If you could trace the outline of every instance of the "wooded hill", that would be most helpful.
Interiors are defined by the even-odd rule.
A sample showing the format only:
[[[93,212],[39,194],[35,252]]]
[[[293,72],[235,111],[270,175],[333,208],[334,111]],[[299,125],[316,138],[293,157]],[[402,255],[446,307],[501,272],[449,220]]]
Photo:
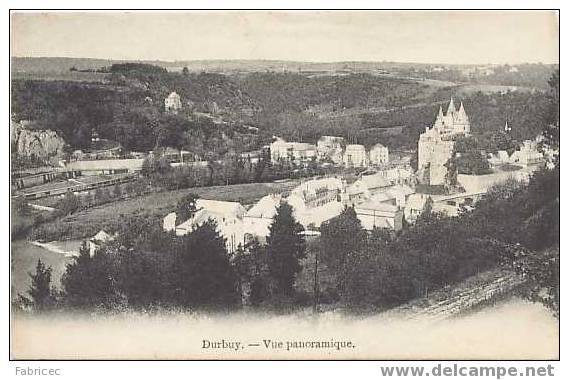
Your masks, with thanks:
[[[39,128],[52,129],[61,133],[71,149],[88,148],[92,131],[96,131],[100,137],[118,141],[128,149],[145,151],[168,144],[194,151],[206,152],[213,148],[219,155],[227,151],[254,148],[275,134],[291,140],[316,141],[319,136],[327,134],[341,135],[352,141],[369,145],[380,142],[393,149],[400,148],[413,149],[422,130],[433,122],[439,106],[460,90],[460,85],[451,86],[365,73],[349,73],[341,75],[315,75],[300,73],[255,72],[228,75],[215,73],[169,72],[161,67],[138,63],[115,64],[103,60],[104,65],[84,75],[104,75],[104,81],[79,81],[12,79],[12,113],[17,120],[32,119]],[[471,120],[473,133],[480,134],[500,130],[507,119],[516,139],[534,138],[537,132],[544,98],[540,92],[517,91],[503,94],[473,93],[462,98]],[[180,94],[185,109],[177,116],[164,115],[164,99],[172,90]],[[249,125],[258,128],[260,136],[249,136],[245,144],[231,142],[236,134],[254,135],[242,126]],[[215,124],[209,119],[191,117],[192,112],[208,113],[226,122]],[[393,126],[402,126],[400,133],[393,133]]]

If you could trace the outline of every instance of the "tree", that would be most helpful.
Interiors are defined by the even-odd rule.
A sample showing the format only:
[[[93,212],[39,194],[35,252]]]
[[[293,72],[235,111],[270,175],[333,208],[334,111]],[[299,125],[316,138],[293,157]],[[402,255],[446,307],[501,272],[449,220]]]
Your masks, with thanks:
[[[197,201],[199,197],[195,193],[191,193],[184,196],[177,204],[176,211],[176,215],[179,222],[183,222],[192,218],[195,214],[197,210]]]
[[[300,260],[305,256],[305,249],[306,249],[304,237],[300,234],[304,229],[301,224],[294,219],[292,206],[285,202],[281,202],[269,230],[269,234],[267,238],[267,252],[269,264],[270,275],[275,282],[276,290],[280,295],[289,296],[293,295],[293,286],[296,274],[301,270]]]
[[[189,70],[187,66],[185,66],[184,68],[183,66],[182,73],[185,76],[189,76]]]
[[[41,311],[53,306],[55,299],[51,289],[51,280],[52,268],[45,266],[41,259],[38,259],[35,274],[29,274],[32,282],[28,291],[34,308]]]
[[[542,118],[544,124],[543,131],[544,140],[542,144],[558,152],[554,157],[553,163],[558,167],[560,163],[559,151],[560,143],[560,126],[559,109],[560,105],[559,101],[560,97],[560,84],[559,69],[552,76],[548,82],[550,89],[549,93],[547,97],[548,103],[545,113]]]
[[[179,290],[178,301],[182,306],[228,306],[235,305],[238,299],[236,275],[229,262],[225,244],[225,239],[221,237],[217,231],[217,225],[214,221],[209,220],[187,235],[180,238],[178,242],[174,247],[177,257],[177,268],[176,273],[178,281],[177,286]]]
[[[239,249],[234,253],[233,264],[239,277],[242,292],[246,295],[249,289],[249,304],[254,305],[258,305],[270,297],[270,286],[271,280],[269,274],[266,251],[266,247],[260,244],[259,240],[255,237],[252,241],[248,243],[246,249],[242,248],[239,244]]]
[[[106,252],[98,252],[91,258],[89,247],[84,242],[80,248],[79,255],[74,258],[74,261],[66,266],[66,270],[62,277],[63,295],[65,303],[72,307],[87,308],[110,305],[115,297],[115,290],[111,262]]]
[[[453,172],[457,171],[461,174],[471,174],[475,175],[486,174],[489,172],[489,163],[480,150],[478,140],[471,136],[461,136],[456,138],[454,148],[454,154],[450,163],[447,163],[449,172]]]
[[[63,199],[58,202],[57,207],[60,210],[61,214],[66,215],[71,214],[77,211],[81,207],[81,203],[79,198],[70,190],[68,190],[65,195]]]
[[[551,310],[555,317],[559,319],[560,291],[560,263],[559,248],[548,249],[542,252],[537,253],[525,249],[519,245],[505,247],[504,261],[512,267],[517,273],[525,278],[527,282],[525,290],[527,298],[532,301],[541,303]]]
[[[344,265],[347,255],[352,252],[359,250],[366,240],[366,233],[361,224],[353,207],[346,207],[339,216],[331,220],[327,223],[321,226],[321,242],[322,260],[330,267],[340,274]]]
[[[550,89],[547,97],[548,103],[545,115],[542,116],[545,125],[544,126],[543,134],[547,145],[554,149],[559,149],[560,135],[560,118],[559,114],[560,84],[560,77],[559,70],[558,70],[552,74],[552,75],[548,82]]]

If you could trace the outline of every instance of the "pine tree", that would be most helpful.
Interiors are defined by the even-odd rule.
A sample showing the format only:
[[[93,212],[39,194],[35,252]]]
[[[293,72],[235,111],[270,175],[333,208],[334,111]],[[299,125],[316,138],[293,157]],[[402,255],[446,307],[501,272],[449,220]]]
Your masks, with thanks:
[[[187,235],[180,238],[175,248],[178,259],[177,272],[178,288],[180,292],[177,301],[185,306],[228,306],[236,304],[238,298],[236,274],[229,262],[224,239],[217,231],[217,226],[214,221],[209,220]]]
[[[34,307],[38,310],[44,310],[53,305],[54,299],[50,286],[51,284],[52,267],[46,267],[44,263],[39,258],[38,260],[35,273],[29,275],[31,279],[32,283],[28,291],[29,294]]]
[[[276,285],[276,290],[280,295],[289,296],[293,295],[293,287],[296,274],[301,270],[300,260],[305,256],[306,247],[304,237],[299,234],[305,229],[294,219],[292,206],[283,201],[277,209],[277,212],[269,229],[269,235],[267,238],[267,250],[270,274]]]
[[[70,306],[79,307],[92,307],[108,304],[114,294],[113,277],[110,264],[106,254],[102,252],[98,253],[91,257],[89,249],[85,241],[80,248],[79,255],[74,258],[74,262],[67,264],[66,271],[62,276],[63,294],[65,302]]]

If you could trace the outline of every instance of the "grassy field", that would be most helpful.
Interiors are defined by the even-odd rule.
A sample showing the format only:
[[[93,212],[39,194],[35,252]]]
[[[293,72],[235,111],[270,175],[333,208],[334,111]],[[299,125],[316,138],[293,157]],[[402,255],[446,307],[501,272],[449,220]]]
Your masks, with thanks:
[[[174,191],[154,193],[130,199],[110,203],[88,209],[66,217],[58,221],[47,223],[44,228],[58,227],[66,230],[63,237],[69,239],[81,239],[92,236],[106,226],[115,227],[126,219],[133,216],[163,217],[174,210],[179,200],[184,196],[190,193],[195,193],[201,198],[207,199],[240,202],[244,205],[251,205],[264,196],[273,193],[282,193],[298,185],[299,180],[288,180],[280,182],[255,184],[245,184],[196,188]]]

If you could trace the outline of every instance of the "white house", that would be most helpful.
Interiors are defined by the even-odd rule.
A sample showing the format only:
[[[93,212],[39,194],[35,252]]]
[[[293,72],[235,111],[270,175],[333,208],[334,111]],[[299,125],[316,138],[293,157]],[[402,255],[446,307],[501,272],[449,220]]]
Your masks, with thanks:
[[[309,180],[299,185],[291,191],[291,195],[296,195],[300,197],[306,206],[306,208],[313,208],[334,201],[340,201],[340,196],[344,189],[344,185],[342,180],[338,178],[323,178],[321,179]]]
[[[317,159],[317,149],[315,145],[306,143],[288,142],[282,139],[278,139],[270,144],[270,149],[271,161],[274,163],[285,161],[293,161],[297,163],[305,163]]]
[[[416,182],[416,177],[412,170],[408,165],[403,167],[395,167],[381,170],[377,171],[377,174],[382,175],[390,184],[395,185],[395,184],[404,185],[414,186]]]
[[[354,207],[357,216],[361,223],[363,228],[370,230],[377,228],[386,228],[396,230],[402,229],[403,211],[398,207],[391,204],[379,202],[372,200],[368,200]]]
[[[378,166],[389,163],[389,155],[388,148],[383,145],[378,143],[371,148],[369,154],[369,164],[374,166]]]
[[[538,142],[531,140],[525,140],[519,150],[513,152],[509,160],[513,163],[519,164],[523,166],[534,165],[538,164],[544,161],[544,157],[542,153],[538,149]]]
[[[245,240],[243,219],[246,213],[244,208],[239,202],[233,202],[199,199],[196,203],[197,213],[190,219],[179,223],[175,212],[168,214],[163,221],[163,228],[167,231],[175,231],[176,235],[181,236],[188,234],[200,225],[211,219],[217,223],[218,231],[222,237],[226,239],[226,248],[230,253],[235,251],[240,244],[244,246]]]
[[[335,178],[323,178],[304,182],[291,191],[287,197],[277,194],[268,195],[262,198],[252,207],[247,211],[244,217],[245,235],[246,239],[255,236],[261,240],[265,239],[269,232],[269,228],[272,223],[278,207],[282,201],[286,202],[292,207],[295,218],[307,229],[317,228],[324,222],[329,220],[339,215],[343,211],[342,194],[345,188],[342,180]]]
[[[100,246],[115,239],[116,235],[112,235],[108,233],[103,230],[100,230],[97,234],[90,239],[89,240],[87,244],[88,246],[89,252],[91,257],[93,257]]]
[[[343,157],[343,162],[346,167],[367,167],[368,162],[367,154],[364,145],[355,144],[351,144],[346,146]]]
[[[166,112],[177,113],[182,107],[181,99],[179,95],[175,92],[172,92],[166,97],[164,102],[165,104],[165,110]]]
[[[262,198],[251,208],[247,211],[244,217],[245,240],[249,240],[254,237],[258,238],[263,242],[269,233],[269,228],[272,223],[278,207],[283,198],[280,194],[270,194]]]
[[[379,193],[371,196],[370,199],[377,202],[387,203],[395,205],[400,208],[404,208],[406,204],[407,200],[409,196],[416,192],[410,187],[406,185],[393,185],[388,187],[382,188]]]
[[[343,154],[344,138],[335,136],[321,136],[317,143],[317,148],[318,156],[320,160],[331,160],[335,164],[342,164]]]
[[[415,193],[408,196],[404,211],[404,216],[406,221],[410,223],[414,223],[417,219],[419,215],[420,215],[424,212],[429,196],[425,194]]]

